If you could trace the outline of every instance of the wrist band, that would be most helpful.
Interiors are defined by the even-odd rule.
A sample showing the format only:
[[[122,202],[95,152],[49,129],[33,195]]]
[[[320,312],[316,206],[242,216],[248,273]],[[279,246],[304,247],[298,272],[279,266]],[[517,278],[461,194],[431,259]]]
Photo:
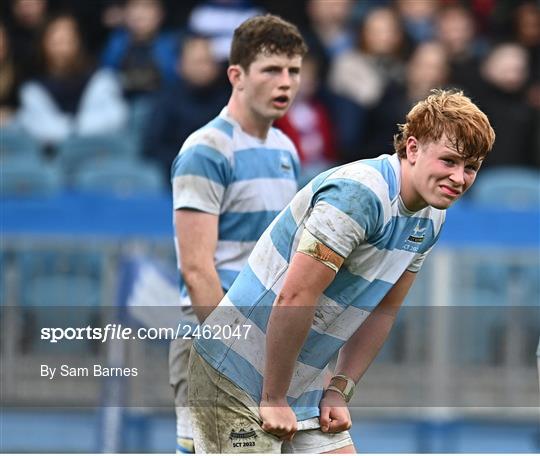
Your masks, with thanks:
[[[338,393],[345,401],[346,402],[348,402],[346,397],[344,393],[338,388],[332,385],[329,385],[326,389],[326,391],[333,391]]]
[[[353,395],[355,386],[355,382],[351,378],[341,374],[333,376],[327,389],[333,391],[340,393],[345,401],[349,402]]]

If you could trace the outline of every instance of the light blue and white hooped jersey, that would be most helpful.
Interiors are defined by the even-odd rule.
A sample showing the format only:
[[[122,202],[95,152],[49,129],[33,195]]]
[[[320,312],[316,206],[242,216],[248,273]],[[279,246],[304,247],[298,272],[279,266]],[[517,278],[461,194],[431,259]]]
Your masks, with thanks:
[[[299,173],[299,162],[296,150],[289,138],[276,128],[271,128],[265,141],[246,134],[237,122],[230,117],[225,107],[218,116],[206,125],[189,136],[174,161],[171,172],[174,210],[183,209],[193,209],[219,216],[218,241],[214,259],[223,290],[227,291],[246,262],[256,242],[275,217],[293,198],[297,190],[297,180]],[[190,304],[185,284],[180,277],[181,300],[183,305]],[[175,236],[175,243],[178,263],[180,267],[178,243]]]
[[[245,338],[195,340],[195,348],[211,365],[252,396],[257,403],[261,396],[265,360],[266,327],[275,299],[283,286],[285,275],[304,229],[344,258],[344,263],[317,303],[314,321],[296,363],[287,398],[300,421],[319,415],[318,407],[322,394],[324,369],[332,357],[350,337],[406,270],[417,271],[439,236],[446,212],[429,207],[415,213],[408,211],[403,204],[399,195],[400,183],[400,162],[397,156],[384,155],[375,159],[359,161],[329,170],[318,176],[302,189],[266,230],[249,257],[248,263],[217,308],[205,321],[210,325],[252,325]]]

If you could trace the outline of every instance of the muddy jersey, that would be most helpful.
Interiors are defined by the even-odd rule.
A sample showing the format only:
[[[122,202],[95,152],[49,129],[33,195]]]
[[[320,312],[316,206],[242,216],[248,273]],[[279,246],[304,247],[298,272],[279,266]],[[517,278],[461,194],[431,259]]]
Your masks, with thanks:
[[[287,398],[299,421],[319,415],[318,407],[323,391],[323,371],[330,360],[363,322],[369,313],[382,299],[406,270],[416,272],[439,236],[446,212],[429,206],[416,213],[408,211],[400,199],[400,161],[397,155],[384,155],[375,159],[359,161],[330,170],[320,175],[302,189],[266,230],[250,255],[248,263],[217,308],[205,322],[211,325],[247,325],[250,329],[239,338],[197,339],[194,344],[197,351],[204,359],[247,393],[258,403],[261,396],[265,363],[266,328],[273,304],[282,287],[291,260],[304,230],[345,259],[335,278],[318,300],[314,320],[296,363]]]

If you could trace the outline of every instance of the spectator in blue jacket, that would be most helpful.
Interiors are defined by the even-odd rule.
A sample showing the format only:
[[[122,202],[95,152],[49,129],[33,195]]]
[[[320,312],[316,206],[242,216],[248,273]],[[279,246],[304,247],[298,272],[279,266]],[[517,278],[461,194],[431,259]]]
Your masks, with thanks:
[[[117,71],[121,79],[125,95],[130,99],[155,92],[165,83],[175,79],[175,64],[178,46],[178,37],[173,33],[161,31],[161,26],[164,14],[163,6],[160,0],[128,0],[125,7],[125,26],[112,33],[102,55],[102,64]]]

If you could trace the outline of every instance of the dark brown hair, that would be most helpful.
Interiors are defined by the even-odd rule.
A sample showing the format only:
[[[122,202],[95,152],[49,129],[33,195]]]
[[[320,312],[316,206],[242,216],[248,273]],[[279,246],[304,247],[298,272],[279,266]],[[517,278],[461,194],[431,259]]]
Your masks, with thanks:
[[[406,158],[406,143],[408,137],[413,136],[417,138],[419,142],[437,142],[444,134],[455,150],[466,159],[471,159],[475,161],[482,160],[492,148],[495,138],[495,133],[487,117],[462,91],[434,89],[427,98],[417,103],[407,114],[405,124],[398,124],[399,133],[394,136],[394,148],[400,158]]]
[[[358,26],[356,40],[356,48],[361,51],[368,54],[372,54],[372,50],[368,48],[366,36],[367,30],[366,26],[372,19],[375,14],[386,13],[390,15],[396,26],[398,37],[398,43],[391,53],[396,58],[402,57],[406,50],[406,37],[403,22],[400,16],[394,8],[390,7],[380,6],[381,7],[376,7],[368,11],[362,21]]]
[[[307,46],[297,27],[277,16],[268,14],[253,17],[247,20],[243,23],[235,30],[231,47],[229,62],[232,65],[240,65],[244,70],[248,71],[251,64],[260,53],[270,54],[283,54],[289,57],[298,55],[302,57],[307,53]]]
[[[70,23],[79,42],[79,52],[74,56],[73,60],[67,68],[66,70],[68,75],[81,74],[87,71],[91,66],[91,62],[86,51],[81,30],[80,25],[75,16],[68,12],[60,12],[50,18],[49,17],[41,30],[39,42],[39,63],[43,72],[47,73],[48,69],[48,63],[45,43],[52,28],[57,25],[58,22],[66,21]]]

